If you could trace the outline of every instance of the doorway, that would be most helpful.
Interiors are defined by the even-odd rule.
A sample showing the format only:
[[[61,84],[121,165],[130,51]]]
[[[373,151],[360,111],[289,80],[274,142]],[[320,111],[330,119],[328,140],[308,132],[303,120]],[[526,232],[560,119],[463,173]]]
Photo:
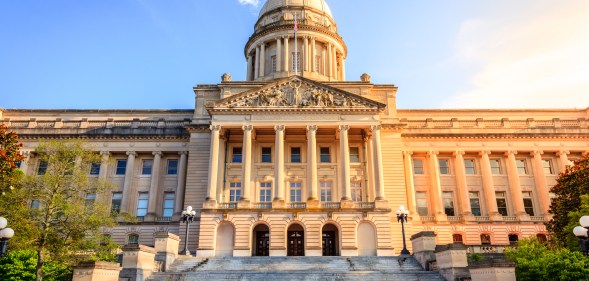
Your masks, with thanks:
[[[322,256],[339,256],[339,248],[338,231],[337,227],[332,224],[326,224],[322,230]]]
[[[254,237],[253,246],[254,244],[252,256],[269,256],[270,237],[269,230],[268,226],[264,225],[265,224],[260,224],[254,228],[253,233],[253,239]]]
[[[304,247],[305,243],[304,242],[304,230],[302,226],[298,224],[293,224],[288,228],[287,235],[287,256],[305,256]]]

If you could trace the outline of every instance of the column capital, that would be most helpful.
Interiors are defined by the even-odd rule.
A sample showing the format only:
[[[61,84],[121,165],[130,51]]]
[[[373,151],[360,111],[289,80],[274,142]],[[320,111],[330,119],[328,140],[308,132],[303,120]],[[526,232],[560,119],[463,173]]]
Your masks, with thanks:
[[[505,156],[516,155],[518,154],[518,151],[514,150],[509,150],[508,152],[507,150],[504,154]]]
[[[478,153],[480,156],[489,155],[491,154],[491,151],[486,150],[482,150],[484,151],[481,151]]]
[[[127,150],[126,155],[131,156],[135,156],[138,154],[134,151],[128,151]]]
[[[566,150],[562,150],[557,152],[556,153],[557,156],[568,155],[570,154],[570,151]]]
[[[370,128],[372,131],[380,131],[382,128],[382,126],[380,125],[371,125]]]
[[[219,125],[211,125],[210,128],[211,131],[219,131],[221,130],[221,126]]]
[[[265,48],[266,43],[264,42],[262,42],[258,45],[262,48]]]
[[[308,125],[306,128],[307,132],[316,132],[318,130],[318,126],[316,125]]]
[[[284,35],[280,37],[283,39],[288,39],[291,37],[288,35]]]
[[[277,131],[283,131],[285,130],[285,126],[283,125],[276,125],[275,127],[274,125],[274,130]]]
[[[182,156],[183,155],[188,155],[188,151],[180,151],[179,150],[178,155]]]
[[[453,156],[458,157],[460,156],[461,158],[464,154],[465,156],[465,151],[459,150],[453,152]]]
[[[156,156],[160,156],[160,158],[163,154],[163,152],[161,151],[155,151],[151,153],[153,154],[152,155]]]
[[[403,151],[403,155],[408,156],[412,156],[414,152],[412,151]]]
[[[110,151],[102,151],[101,150],[100,155],[105,156],[110,156],[111,155]]]
[[[348,131],[350,128],[350,126],[348,125],[339,125],[338,128],[340,131]]]
[[[435,156],[439,155],[439,151],[437,151],[431,150],[433,151],[428,151],[427,154],[429,156]]]
[[[245,131],[252,131],[253,129],[253,125],[244,125],[243,127],[242,125],[242,130]]]
[[[536,157],[536,156],[540,156],[545,153],[541,150],[536,150],[531,152],[530,151],[530,155]]]

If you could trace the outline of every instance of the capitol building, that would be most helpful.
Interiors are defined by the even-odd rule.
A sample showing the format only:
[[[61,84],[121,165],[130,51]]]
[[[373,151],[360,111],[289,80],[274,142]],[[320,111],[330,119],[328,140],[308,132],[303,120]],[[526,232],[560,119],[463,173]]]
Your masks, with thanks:
[[[461,242],[467,245],[508,245],[526,237],[547,238],[545,223],[550,217],[551,188],[560,172],[589,149],[589,109],[426,110],[400,109],[396,106],[397,86],[392,84],[373,84],[368,73],[350,81],[346,80],[346,61],[349,51],[328,5],[324,0],[268,0],[261,10],[252,34],[245,43],[246,81],[233,81],[229,74],[222,75],[220,83],[194,86],[195,102],[193,110],[22,110],[18,109],[0,110],[0,121],[20,135],[26,160],[19,166],[28,174],[36,174],[47,166],[33,153],[39,142],[48,139],[84,138],[104,159],[90,171],[92,176],[108,180],[116,185],[110,200],[113,210],[137,216],[137,223],[123,223],[104,231],[119,244],[154,244],[154,231],[168,231],[184,237],[186,225],[180,221],[182,210],[191,205],[197,212],[196,220],[190,227],[188,249],[199,257],[227,256],[397,256],[403,247],[403,234],[394,212],[402,205],[410,212],[405,227],[406,238],[421,231],[435,231],[437,244]]]

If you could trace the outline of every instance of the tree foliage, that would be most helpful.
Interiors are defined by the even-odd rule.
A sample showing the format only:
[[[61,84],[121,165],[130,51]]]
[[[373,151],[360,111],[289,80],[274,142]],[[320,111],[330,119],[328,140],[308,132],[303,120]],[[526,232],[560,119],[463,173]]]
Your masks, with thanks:
[[[37,253],[32,250],[17,250],[15,251],[10,251],[7,255],[0,259],[0,280],[7,281],[35,281],[36,275]],[[47,262],[44,267],[45,281],[67,281],[72,279],[72,269],[67,265],[54,262]]]
[[[580,196],[589,194],[589,155],[585,154],[581,159],[575,161],[573,166],[569,166],[564,173],[561,173],[557,180],[557,184],[550,191],[556,195],[550,207],[550,213],[553,214],[553,219],[547,223],[547,228],[551,233],[553,240],[560,245],[564,245],[571,241],[572,236],[572,230],[567,229],[567,225],[571,223],[572,218],[568,215],[572,212],[579,211],[582,201]],[[576,223],[578,223],[578,218],[576,218]]]
[[[557,280],[567,281],[570,280],[589,280],[589,257],[584,256],[579,252],[574,252],[565,248],[559,249],[550,249],[547,245],[540,242],[533,237],[532,239],[525,239],[518,242],[518,247],[514,249],[507,249],[505,254],[508,258],[516,263],[516,276],[518,281]]]
[[[6,125],[0,124],[0,193],[5,192],[21,177],[22,173],[18,168],[16,164],[25,158],[18,152],[23,145],[18,142],[18,136],[15,132],[7,131]]]
[[[36,266],[37,280],[42,280],[45,263],[49,261],[60,262],[70,265],[77,263],[81,259],[86,259],[104,244],[100,229],[114,225],[115,221],[111,216],[108,201],[110,197],[110,184],[95,177],[90,177],[89,173],[92,163],[100,163],[101,159],[99,155],[89,150],[83,141],[54,141],[39,144],[35,152],[37,160],[48,163],[46,172],[42,175],[34,175],[25,177],[18,187],[3,196],[0,205],[0,209],[5,206],[10,213],[6,214],[9,220],[20,222],[15,227],[21,243],[17,248],[34,250],[37,254],[37,262]]]

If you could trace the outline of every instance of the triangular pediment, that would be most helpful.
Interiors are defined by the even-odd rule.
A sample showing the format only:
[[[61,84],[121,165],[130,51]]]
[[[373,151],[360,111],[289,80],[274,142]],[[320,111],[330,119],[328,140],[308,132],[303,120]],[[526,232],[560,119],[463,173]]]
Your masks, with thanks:
[[[343,111],[360,112],[377,112],[382,110],[386,107],[384,104],[311,80],[298,76],[294,76],[287,78],[272,82],[260,88],[244,92],[218,101],[207,105],[207,109],[210,113],[214,112],[231,111],[283,111],[287,110],[298,111],[332,111],[339,112]]]

